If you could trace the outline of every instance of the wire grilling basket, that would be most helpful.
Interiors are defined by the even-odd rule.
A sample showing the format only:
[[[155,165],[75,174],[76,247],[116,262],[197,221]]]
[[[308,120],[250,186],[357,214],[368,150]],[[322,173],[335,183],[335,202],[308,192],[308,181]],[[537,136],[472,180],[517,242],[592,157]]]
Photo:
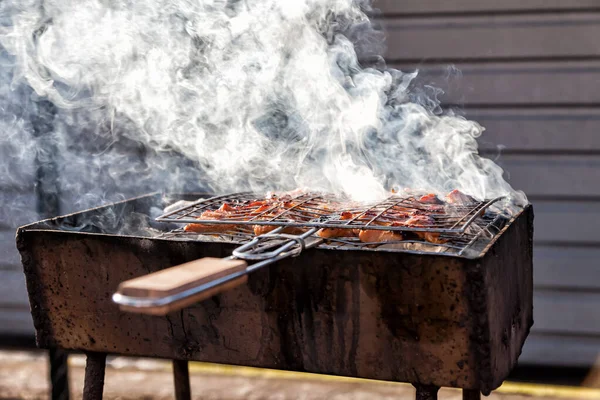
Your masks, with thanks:
[[[500,230],[504,217],[489,210],[490,206],[500,201],[501,197],[485,201],[474,201],[467,204],[428,204],[420,201],[414,196],[391,196],[382,201],[369,204],[353,202],[338,196],[316,193],[303,193],[293,197],[282,198],[281,202],[256,201],[261,197],[254,193],[245,192],[212,197],[200,200],[157,217],[157,221],[184,224],[204,224],[215,227],[214,231],[208,229],[203,232],[202,236],[239,243],[253,240],[255,236],[252,226],[265,225],[282,228],[291,227],[320,229],[327,228],[348,230],[348,237],[329,238],[320,246],[335,249],[395,249],[444,252],[461,255],[480,238],[490,239]],[[349,233],[357,229],[395,231],[406,232],[408,237],[403,240],[373,243],[362,242]],[[429,216],[428,226],[408,226],[395,223],[408,214]],[[197,239],[200,235],[177,228],[161,236],[166,238]],[[426,242],[409,233],[426,232],[439,234],[440,243]],[[218,220],[212,212],[221,209],[224,203],[232,207],[230,212],[218,214]],[[271,239],[286,239],[276,235],[281,229],[272,232]],[[351,213],[352,219],[340,219],[346,213]],[[280,207],[282,202],[287,203],[288,207]],[[226,230],[220,229],[227,224]]]
[[[252,193],[238,193],[200,200],[184,207],[159,216],[156,221],[164,222],[187,223],[251,225],[262,225],[294,227],[336,228],[426,232],[449,233],[461,233],[493,204],[502,199],[501,197],[483,202],[475,201],[468,204],[428,204],[420,202],[414,197],[391,196],[384,200],[373,204],[366,204],[351,202],[333,195],[309,193],[299,195],[282,201],[288,203],[289,207],[281,208],[281,203],[271,204],[257,200],[258,196]],[[431,216],[432,222],[426,226],[393,225],[398,220],[409,213]],[[217,220],[204,212],[217,210],[225,203],[232,207],[232,212],[221,214]],[[339,219],[345,213],[351,213],[353,217],[347,220]]]

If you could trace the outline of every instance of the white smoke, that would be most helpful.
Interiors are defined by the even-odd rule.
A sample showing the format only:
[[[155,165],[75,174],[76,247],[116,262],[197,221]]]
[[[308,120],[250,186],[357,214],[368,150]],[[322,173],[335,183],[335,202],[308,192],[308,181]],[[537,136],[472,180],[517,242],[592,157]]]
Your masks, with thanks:
[[[88,0],[3,0],[0,43],[13,56],[14,80],[27,82],[39,97],[47,98],[58,107],[54,137],[62,158],[61,186],[72,193],[101,199],[108,192],[126,193],[125,188],[180,190],[191,181],[206,182],[215,191],[288,189],[296,187],[347,193],[360,200],[381,197],[393,187],[417,188],[441,194],[456,188],[481,199],[505,195],[522,204],[525,195],[512,189],[502,176],[503,172],[494,162],[477,156],[477,139],[483,128],[454,114],[439,114],[437,101],[426,99],[410,85],[416,75],[383,68],[364,67],[364,58],[376,59],[381,50],[381,37],[366,15],[367,2],[347,0],[156,0],[134,1]]]

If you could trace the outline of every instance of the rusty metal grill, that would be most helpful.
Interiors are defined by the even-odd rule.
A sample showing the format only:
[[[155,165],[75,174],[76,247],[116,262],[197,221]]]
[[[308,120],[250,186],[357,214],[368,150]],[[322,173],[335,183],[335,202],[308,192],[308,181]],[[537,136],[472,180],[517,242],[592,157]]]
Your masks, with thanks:
[[[370,204],[358,203],[331,194],[305,193],[284,200],[290,203],[288,207],[281,207],[281,202],[264,203],[259,195],[252,193],[237,193],[204,199],[160,216],[156,220],[161,222],[184,223],[287,226],[294,227],[365,229],[399,231],[450,233],[464,233],[471,224],[485,213],[490,206],[501,198],[461,205],[451,204],[428,204],[420,202],[414,197],[391,196],[382,201]],[[390,225],[409,214],[426,215],[432,219],[432,223],[425,226]],[[220,214],[218,219],[204,212],[218,210],[225,202],[233,208],[232,212]],[[347,212],[354,216],[348,220],[341,219],[341,215]]]
[[[153,194],[20,227],[16,242],[21,253],[39,346],[57,345],[90,353],[87,370],[89,387],[98,384],[90,378],[103,375],[103,352],[240,365],[273,368],[273,354],[285,354],[277,359],[277,368],[386,380],[407,381],[421,388],[432,388],[431,399],[439,386],[464,387],[469,398],[479,390],[487,394],[499,385],[515,364],[532,323],[532,275],[533,211],[530,205],[518,210],[513,206],[498,214],[505,204],[500,202],[476,219],[461,233],[443,233],[453,240],[442,245],[425,244],[442,250],[423,254],[395,246],[423,244],[407,240],[402,243],[363,243],[349,237],[326,240],[311,248],[316,238],[306,238],[306,249],[295,262],[284,257],[299,254],[293,247],[277,257],[281,265],[268,264],[264,273],[254,273],[256,266],[269,260],[250,260],[246,271],[248,286],[235,289],[169,317],[151,317],[159,323],[146,324],[147,317],[120,314],[106,296],[126,280],[168,270],[174,263],[183,265],[203,257],[217,258],[232,253],[238,242],[251,242],[255,239],[252,225],[240,224],[225,232],[217,225],[212,237],[184,231],[182,224],[153,222],[159,210],[209,194]],[[339,351],[329,357],[305,357],[299,365],[295,354],[327,354],[332,349]],[[207,336],[205,326],[213,326],[227,338]],[[349,338],[369,346],[349,346]],[[256,245],[279,247],[269,240]],[[265,328],[272,339],[265,341]],[[201,284],[206,291],[216,288]],[[385,362],[368,362],[374,357]],[[508,342],[501,332],[509,332]],[[407,353],[426,357],[406,357]],[[323,325],[331,329],[312,329]],[[114,215],[123,216],[113,223]],[[266,351],[255,352],[262,345]],[[218,313],[207,312],[217,307]],[[461,256],[462,249],[471,249]]]

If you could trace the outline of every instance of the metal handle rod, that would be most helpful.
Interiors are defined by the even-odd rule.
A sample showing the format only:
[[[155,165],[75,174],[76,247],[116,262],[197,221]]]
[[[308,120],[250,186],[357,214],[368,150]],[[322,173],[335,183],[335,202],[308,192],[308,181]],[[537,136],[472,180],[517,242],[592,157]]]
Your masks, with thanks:
[[[295,245],[299,245],[299,254],[305,247],[305,239],[317,232],[318,228],[314,228],[307,231],[300,235],[293,235],[281,233],[284,227],[280,227],[269,233],[255,237],[253,240],[235,249],[232,253],[234,257],[245,260],[250,261],[264,260],[276,257],[283,253],[292,249]],[[288,239],[285,243],[275,250],[269,252],[263,251],[274,246],[268,245],[263,248],[255,248],[259,243],[270,239]]]
[[[191,391],[190,382],[188,360],[173,360],[172,365],[173,369],[173,373],[175,393],[175,400],[191,400]]]
[[[309,249],[322,243],[324,240],[316,237],[307,243],[306,240],[313,232],[313,229],[291,239],[292,235],[283,235],[279,233],[274,233],[269,236],[271,238],[277,238],[282,237],[290,239],[276,250],[264,254],[275,255],[271,257],[263,259],[262,254],[257,258],[251,258],[257,255],[251,252],[240,252],[240,254],[251,259],[257,259],[261,261],[250,265],[244,270],[230,274],[203,284],[177,293],[172,295],[159,298],[143,298],[123,295],[118,293],[113,294],[112,299],[114,303],[124,306],[139,308],[159,307],[171,304],[199,294],[205,291],[209,290],[243,276],[288,257],[292,256],[296,256],[304,249]],[[293,247],[298,245],[299,241],[302,241],[303,245],[296,249]],[[249,247],[246,245],[242,245],[237,250]],[[237,259],[234,255],[225,259]]]
[[[86,362],[84,382],[83,397],[82,395],[83,400],[102,400],[103,396],[106,364],[106,353],[98,353],[90,352],[86,354]]]

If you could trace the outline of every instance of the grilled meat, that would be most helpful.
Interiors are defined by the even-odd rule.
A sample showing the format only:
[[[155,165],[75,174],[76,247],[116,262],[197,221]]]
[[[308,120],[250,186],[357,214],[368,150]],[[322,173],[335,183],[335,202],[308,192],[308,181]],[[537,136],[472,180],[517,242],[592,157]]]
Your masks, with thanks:
[[[475,203],[476,201],[474,198],[459,191],[459,190],[455,189],[447,194],[445,197],[446,202],[451,204],[455,204],[462,205]]]
[[[441,205],[443,204],[443,201],[438,198],[435,194],[427,194],[419,198],[419,202],[426,204],[430,204]]]
[[[235,228],[235,225],[221,224],[208,224],[192,223],[188,224],[184,227],[184,231],[188,232],[201,233],[217,233],[226,232],[231,230]]]
[[[356,236],[355,230],[346,228],[322,228],[316,232],[316,235],[322,238],[328,239],[338,237],[351,237]],[[351,212],[342,212],[340,216],[339,220],[349,220],[355,217]]]
[[[405,227],[406,226],[417,227],[425,227],[433,225],[436,221],[431,217],[427,215],[414,215],[404,222]]]
[[[401,232],[388,231],[384,230],[374,230],[360,230],[358,234],[359,240],[366,243],[376,243],[394,241],[398,241],[403,240],[403,236]]]
[[[338,237],[358,237],[360,241],[368,243],[377,243],[389,241],[398,241],[403,239],[403,233],[384,230],[365,229],[333,228],[324,228],[317,231],[317,236],[327,239],[330,239]],[[361,222],[369,222],[375,215],[371,216],[367,215],[369,213],[357,213],[356,217],[351,212],[343,212],[339,220],[348,220],[356,218]],[[395,223],[386,222],[388,223],[378,223],[379,226],[384,225],[392,226]],[[404,213],[402,214],[398,214],[398,216],[408,216]]]
[[[243,218],[250,216],[256,216],[258,220],[273,218],[287,209],[293,206],[291,198],[282,200],[278,199],[257,200],[245,205],[233,206],[225,202],[216,210],[208,210],[203,212],[198,219],[203,220],[217,220]],[[184,230],[189,232],[204,233],[218,233],[230,230],[235,229],[236,224],[207,224],[193,223],[185,226]],[[266,226],[258,225],[253,228],[257,235],[270,232],[276,228],[276,226]]]
[[[203,220],[231,220],[230,224],[209,224],[195,223],[185,226],[185,231],[201,233],[218,233],[236,229],[236,221],[270,221],[275,220],[306,221],[305,217],[300,217],[301,213],[312,208],[334,212],[341,207],[351,211],[342,212],[338,221],[353,220],[352,222],[362,225],[421,227],[430,228],[435,226],[435,220],[430,214],[444,213],[448,212],[446,205],[465,205],[475,202],[474,198],[454,189],[446,195],[444,201],[434,194],[421,195],[416,197],[423,207],[414,207],[409,204],[399,203],[383,211],[375,209],[367,209],[363,205],[354,203],[336,203],[336,200],[326,204],[312,201],[308,206],[296,197],[304,192],[296,191],[280,194],[269,193],[265,198],[234,205],[225,202],[216,210],[208,210],[203,212],[198,219]],[[348,228],[323,228],[317,231],[316,236],[326,239],[341,237],[356,237],[363,242],[373,243],[416,238],[434,243],[443,243],[439,233],[431,232],[407,232],[403,233],[390,230]],[[253,225],[254,235],[262,235],[277,229],[275,225]],[[287,227],[281,232],[291,234],[298,234],[305,232],[307,228]]]
[[[219,233],[235,229],[235,225],[231,224],[207,224],[193,223],[185,226],[184,229],[186,232],[205,233]],[[230,217],[232,213],[232,207],[225,203],[224,202],[218,210],[207,210],[202,213],[199,219],[204,220],[221,220]]]
[[[254,234],[258,236],[268,233],[278,228],[278,226],[268,225],[254,225],[253,228]],[[282,230],[281,234],[282,233],[291,234],[301,234],[307,230],[299,227],[287,227]]]
[[[359,240],[366,243],[378,243],[392,241],[400,241],[404,239],[404,235],[403,232],[383,230],[363,229],[358,232]],[[379,226],[387,226],[396,227],[405,225],[406,220],[410,218],[411,214],[401,211],[390,215],[393,216],[393,221],[381,222],[376,223]]]
[[[429,226],[429,227],[435,224],[435,220],[431,217],[426,215],[415,215],[405,222],[405,226],[412,227],[421,227],[425,228]],[[440,238],[440,234],[435,232],[413,232],[419,238],[428,242],[435,243],[443,243],[446,241]]]
[[[316,235],[320,237],[325,239],[329,239],[339,237],[356,237],[356,229],[340,228],[323,228],[316,232]]]

